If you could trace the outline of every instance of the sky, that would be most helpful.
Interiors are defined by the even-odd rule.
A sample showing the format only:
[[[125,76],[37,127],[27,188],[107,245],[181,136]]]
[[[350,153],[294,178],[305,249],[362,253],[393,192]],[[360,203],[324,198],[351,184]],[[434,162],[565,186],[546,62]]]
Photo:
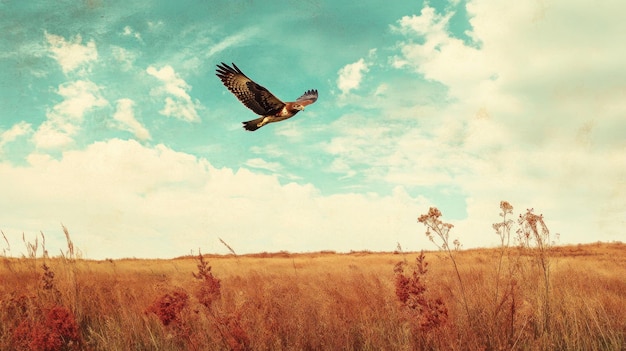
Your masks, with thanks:
[[[4,255],[20,256],[27,252],[23,240],[32,242],[43,233],[50,256],[66,251],[63,225],[84,258],[170,258],[197,252],[228,253],[220,238],[237,252],[380,251],[434,249],[416,218],[433,206],[441,209],[444,221],[452,223],[451,240],[458,237],[464,248],[491,247],[500,242],[491,225],[499,220],[500,200],[512,203],[515,217],[534,207],[560,244],[624,241],[626,213],[626,47],[623,43],[625,2],[621,1],[555,0],[515,1],[487,0],[339,2],[330,0],[236,1],[7,1],[0,1],[0,181],[0,228],[9,242],[2,242]],[[235,63],[245,74],[285,101],[292,101],[309,89],[319,90],[319,100],[293,118],[247,133],[240,123],[256,117],[220,83],[214,72],[219,62]]]

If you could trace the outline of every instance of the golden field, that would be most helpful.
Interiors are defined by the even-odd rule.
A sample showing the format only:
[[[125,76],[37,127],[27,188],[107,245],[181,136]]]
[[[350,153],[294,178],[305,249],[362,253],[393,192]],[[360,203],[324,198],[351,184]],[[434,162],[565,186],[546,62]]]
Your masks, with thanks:
[[[340,254],[329,252],[302,254],[278,253],[274,254],[186,257],[168,260],[143,260],[131,259],[96,261],[62,257],[0,258],[0,350],[383,350],[624,350],[626,346],[626,245],[620,243],[600,244],[553,247],[547,252],[550,266],[549,289],[544,290],[542,267],[537,264],[537,250],[520,248],[463,250],[455,251],[453,256],[459,271],[458,277],[449,255],[442,251],[424,253],[421,269],[417,266],[419,253],[381,253],[359,252]]]

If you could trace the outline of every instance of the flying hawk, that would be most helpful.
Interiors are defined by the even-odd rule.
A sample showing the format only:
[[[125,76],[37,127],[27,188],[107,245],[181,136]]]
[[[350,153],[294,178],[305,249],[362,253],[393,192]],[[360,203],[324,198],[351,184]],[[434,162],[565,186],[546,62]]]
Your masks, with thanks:
[[[293,102],[283,102],[262,86],[256,83],[250,79],[233,63],[231,67],[222,62],[221,65],[217,65],[216,74],[227,88],[246,106],[261,117],[250,121],[242,122],[245,129],[249,131],[254,131],[269,123],[281,121],[292,117],[300,111],[304,110],[304,107],[315,102],[318,98],[318,94],[317,90],[309,90]]]

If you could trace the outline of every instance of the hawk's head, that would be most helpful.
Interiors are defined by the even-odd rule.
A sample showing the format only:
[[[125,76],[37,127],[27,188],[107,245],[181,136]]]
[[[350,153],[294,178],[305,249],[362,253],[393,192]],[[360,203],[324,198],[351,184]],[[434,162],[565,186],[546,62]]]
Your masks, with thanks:
[[[288,108],[290,111],[290,112],[295,114],[296,113],[305,109],[303,105],[298,103],[294,103]]]

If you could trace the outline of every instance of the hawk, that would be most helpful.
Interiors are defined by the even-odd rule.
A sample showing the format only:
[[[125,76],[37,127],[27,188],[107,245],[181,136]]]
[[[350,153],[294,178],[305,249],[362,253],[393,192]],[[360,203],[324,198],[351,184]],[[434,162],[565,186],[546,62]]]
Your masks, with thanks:
[[[221,65],[217,65],[216,74],[224,84],[243,104],[261,117],[250,121],[242,122],[245,129],[249,131],[254,131],[269,123],[278,122],[292,117],[300,111],[304,110],[305,106],[313,103],[318,99],[318,94],[317,90],[309,90],[293,102],[283,102],[262,86],[253,81],[249,78],[233,63],[231,67],[222,62]]]

